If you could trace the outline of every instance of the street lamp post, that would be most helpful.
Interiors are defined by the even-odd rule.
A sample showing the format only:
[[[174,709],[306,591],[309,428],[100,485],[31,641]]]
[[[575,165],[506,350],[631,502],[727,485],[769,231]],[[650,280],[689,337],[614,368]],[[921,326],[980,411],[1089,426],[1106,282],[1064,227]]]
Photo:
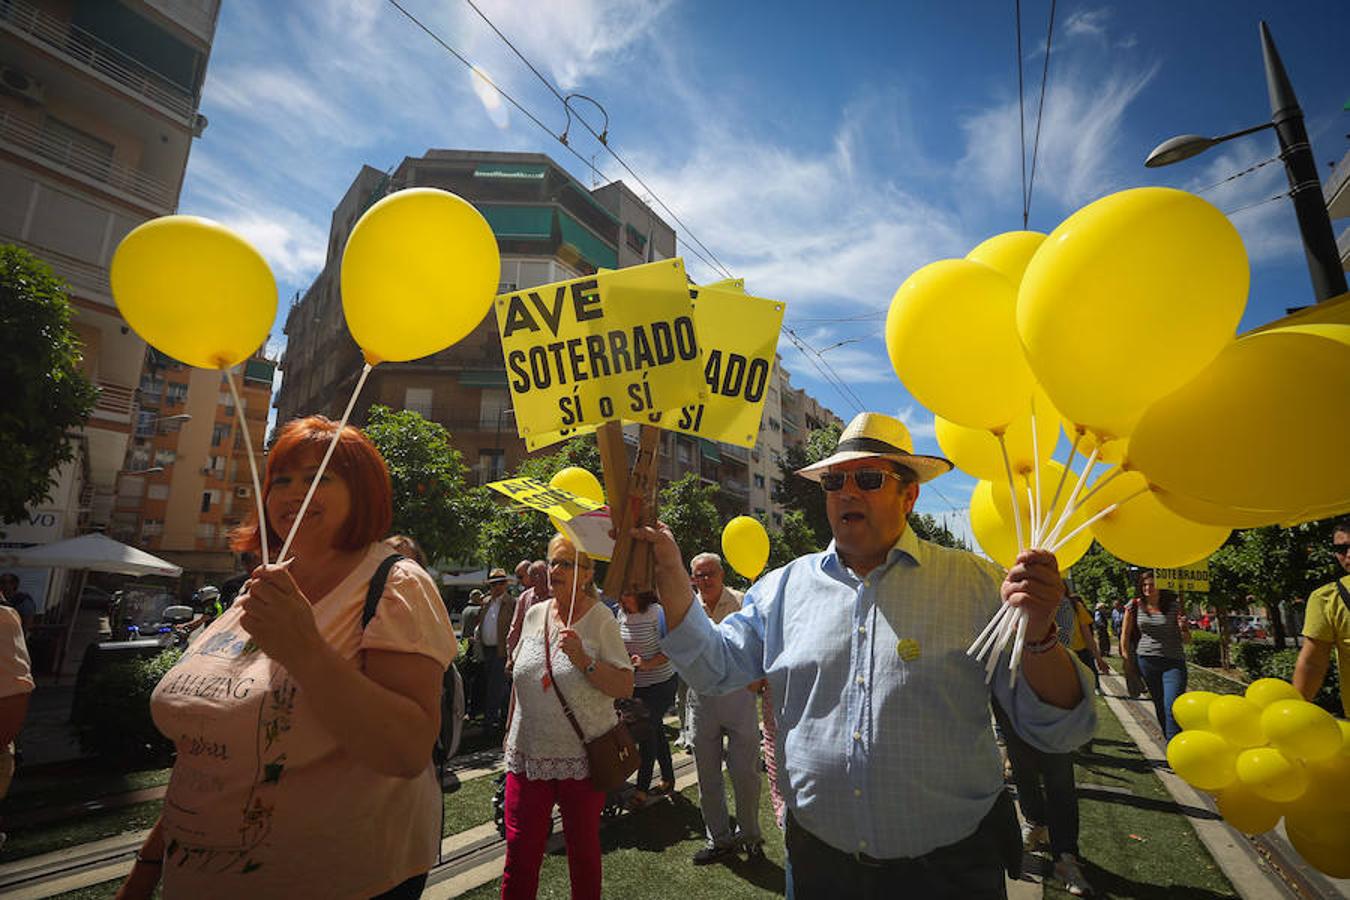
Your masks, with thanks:
[[[1346,293],[1347,285],[1301,110],[1291,84],[1266,23],[1262,20],[1260,27],[1266,78],[1272,114],[1269,122],[1215,138],[1192,135],[1174,137],[1160,144],[1147,158],[1145,165],[1151,168],[1167,165],[1192,157],[1222,142],[1269,128],[1275,130],[1290,187],[1289,194],[1293,202],[1316,300],[1321,302]]]

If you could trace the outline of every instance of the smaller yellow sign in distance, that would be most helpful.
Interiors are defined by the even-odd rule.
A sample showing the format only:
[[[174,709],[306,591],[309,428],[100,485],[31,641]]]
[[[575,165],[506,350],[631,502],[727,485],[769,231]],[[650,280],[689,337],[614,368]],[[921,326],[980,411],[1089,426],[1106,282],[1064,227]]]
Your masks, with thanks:
[[[1177,568],[1160,568],[1155,570],[1155,583],[1158,588],[1193,593],[1207,593],[1209,589],[1209,577],[1208,558],[1185,567]]]
[[[696,404],[708,397],[702,378],[703,356],[698,345],[683,261],[673,259],[525,289],[496,297],[495,306],[518,433],[524,437],[628,418],[637,419],[656,411]]]
[[[514,502],[539,511],[565,522],[586,513],[604,508],[603,504],[564,490],[552,487],[536,478],[520,477],[490,483],[488,487],[508,497]]]

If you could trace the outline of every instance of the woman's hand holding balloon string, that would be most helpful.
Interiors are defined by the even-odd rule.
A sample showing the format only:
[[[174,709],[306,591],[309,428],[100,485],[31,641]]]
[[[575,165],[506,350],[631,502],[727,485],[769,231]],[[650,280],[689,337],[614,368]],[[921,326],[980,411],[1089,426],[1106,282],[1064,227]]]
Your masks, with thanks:
[[[301,591],[291,575],[288,564],[258,566],[247,585],[247,592],[239,601],[243,611],[240,623],[265,653],[291,672],[326,644],[318,630],[310,601]]]

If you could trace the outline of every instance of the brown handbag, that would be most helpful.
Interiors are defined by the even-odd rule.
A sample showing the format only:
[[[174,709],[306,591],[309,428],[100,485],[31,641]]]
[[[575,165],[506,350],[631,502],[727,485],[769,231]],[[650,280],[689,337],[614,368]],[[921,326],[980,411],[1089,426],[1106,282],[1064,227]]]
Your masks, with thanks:
[[[558,685],[551,666],[551,643],[548,624],[548,613],[546,613],[544,626],[545,654],[546,667],[550,685],[556,694],[571,725],[583,745],[587,755],[590,779],[594,788],[607,793],[625,784],[629,776],[636,772],[640,763],[638,750],[626,726],[620,721],[610,730],[590,741],[586,740],[585,736]]]

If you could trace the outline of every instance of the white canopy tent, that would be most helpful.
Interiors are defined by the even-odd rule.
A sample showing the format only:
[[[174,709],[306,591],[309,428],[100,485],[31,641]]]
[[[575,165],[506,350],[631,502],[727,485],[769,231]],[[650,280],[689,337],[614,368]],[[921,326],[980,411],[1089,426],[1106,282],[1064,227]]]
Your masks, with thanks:
[[[117,541],[100,533],[92,533],[73,538],[0,554],[0,564],[36,568],[62,568],[82,571],[74,607],[70,615],[57,664],[57,671],[60,671],[68,651],[89,570],[134,576],[163,576],[176,578],[182,574],[182,568],[153,555]]]
[[[136,576],[159,575],[173,578],[182,574],[180,567],[153,555],[121,543],[99,533],[92,533],[69,539],[9,552],[0,558],[7,565],[41,568],[60,568],[88,570]]]

